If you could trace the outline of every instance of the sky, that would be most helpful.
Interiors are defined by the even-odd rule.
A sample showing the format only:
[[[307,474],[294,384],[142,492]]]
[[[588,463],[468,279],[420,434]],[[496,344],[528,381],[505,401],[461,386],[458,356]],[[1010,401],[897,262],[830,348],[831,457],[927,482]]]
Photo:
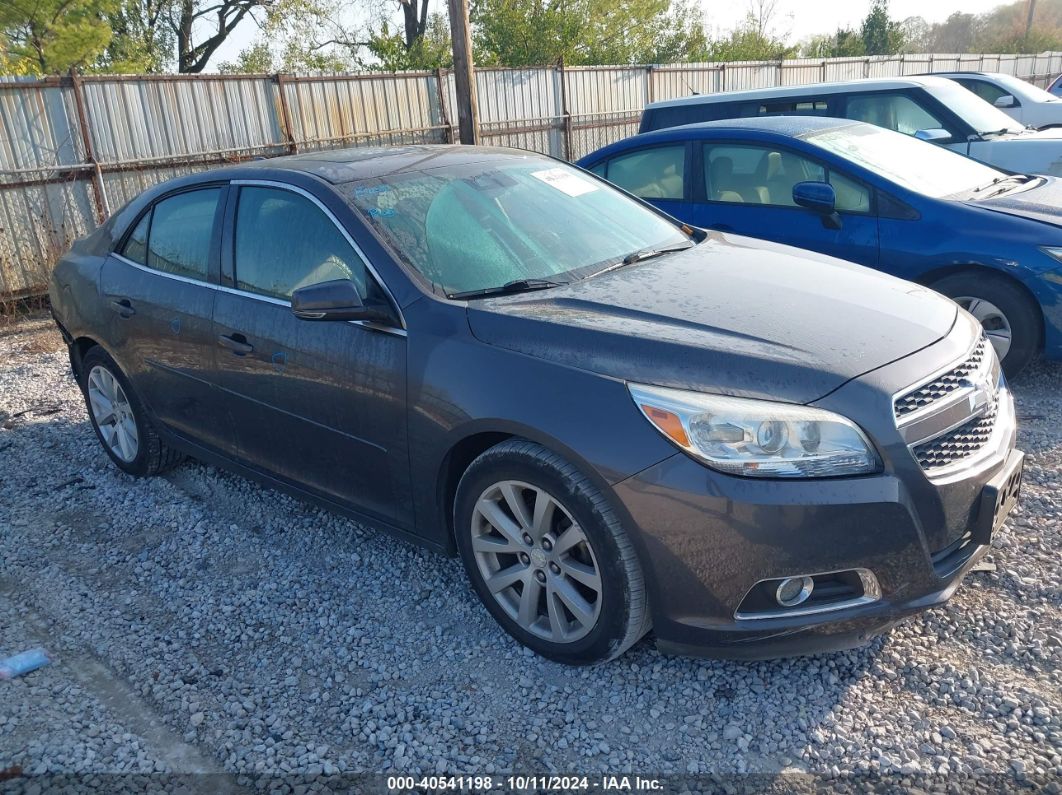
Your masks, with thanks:
[[[814,34],[832,32],[839,27],[857,28],[870,6],[870,0],[779,0],[772,25],[776,34],[788,34],[787,39],[793,44]],[[968,13],[980,13],[1003,4],[1009,0],[890,0],[890,16],[899,20],[918,15],[930,22],[940,22],[956,11]],[[716,33],[723,33],[733,28],[743,20],[749,8],[749,0],[700,0],[710,30]],[[215,70],[220,62],[234,60],[239,52],[254,40],[259,28],[252,22],[246,20],[228,39],[211,59],[210,68]],[[445,0],[429,0],[431,11],[445,9]]]

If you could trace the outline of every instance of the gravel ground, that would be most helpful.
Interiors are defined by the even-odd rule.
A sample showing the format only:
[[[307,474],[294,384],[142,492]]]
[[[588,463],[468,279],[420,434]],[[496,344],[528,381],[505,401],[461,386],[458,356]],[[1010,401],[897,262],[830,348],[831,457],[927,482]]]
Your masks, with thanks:
[[[318,775],[351,772],[737,774],[742,773],[838,775],[841,771],[913,777],[968,773],[1006,789],[1037,784],[1055,793],[1062,778],[1062,422],[1062,367],[1041,365],[1015,383],[1021,421],[1020,446],[1029,453],[1023,503],[995,541],[987,558],[998,570],[972,574],[949,605],[906,622],[863,650],[775,662],[736,663],[664,657],[645,640],[616,662],[591,669],[569,669],[525,653],[498,628],[474,598],[458,562],[408,545],[210,467],[188,462],[156,480],[131,480],[110,464],[95,440],[58,336],[44,317],[35,316],[0,334],[0,656],[41,644],[54,656],[53,665],[0,686],[0,772],[18,765],[26,773],[214,773],[211,790],[247,782],[246,776]]]

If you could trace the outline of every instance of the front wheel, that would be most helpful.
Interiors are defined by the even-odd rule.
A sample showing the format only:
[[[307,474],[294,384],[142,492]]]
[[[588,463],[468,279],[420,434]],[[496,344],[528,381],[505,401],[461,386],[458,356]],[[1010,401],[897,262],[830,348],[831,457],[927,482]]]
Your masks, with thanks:
[[[1029,364],[1039,350],[1042,334],[1039,307],[1020,287],[1008,278],[991,274],[961,273],[946,277],[932,285],[934,289],[949,297],[981,323],[987,337],[991,341],[1008,377],[1013,377]]]
[[[498,623],[519,642],[547,658],[570,664],[589,664],[614,659],[642,637],[650,626],[645,581],[633,546],[604,497],[589,480],[563,458],[534,443],[516,440],[499,444],[477,457],[462,477],[456,494],[454,518],[458,549],[477,595]]]

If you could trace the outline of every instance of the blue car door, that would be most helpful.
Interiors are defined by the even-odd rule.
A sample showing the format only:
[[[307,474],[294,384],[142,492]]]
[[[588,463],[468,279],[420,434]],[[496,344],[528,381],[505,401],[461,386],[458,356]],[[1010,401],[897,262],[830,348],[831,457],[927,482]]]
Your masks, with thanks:
[[[772,143],[713,142],[697,142],[692,160],[697,179],[693,181],[693,199],[689,211],[682,219],[701,227],[756,237],[808,249],[873,267],[877,266],[879,259],[879,229],[870,186],[827,167],[824,163]],[[794,185],[807,181],[829,182],[835,188],[840,224],[832,223],[824,216],[795,204],[792,195]]]

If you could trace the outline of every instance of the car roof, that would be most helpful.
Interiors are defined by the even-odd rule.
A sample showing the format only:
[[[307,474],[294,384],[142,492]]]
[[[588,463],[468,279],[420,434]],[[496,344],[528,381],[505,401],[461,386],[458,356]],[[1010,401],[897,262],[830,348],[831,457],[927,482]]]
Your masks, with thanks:
[[[195,174],[200,180],[254,178],[259,171],[268,170],[290,171],[312,175],[333,184],[383,177],[403,172],[458,165],[495,159],[511,159],[546,158],[540,154],[518,149],[440,144],[381,146],[320,150],[301,154],[259,159],[244,162],[237,165]]]
[[[855,89],[872,91],[904,89],[921,87],[928,88],[947,86],[950,82],[944,77],[926,75],[920,76],[873,78],[792,86],[780,86],[771,88],[734,91],[703,95],[698,95],[654,102],[647,105],[646,110],[665,107],[722,102],[751,101],[784,97],[796,97],[847,92]]]

